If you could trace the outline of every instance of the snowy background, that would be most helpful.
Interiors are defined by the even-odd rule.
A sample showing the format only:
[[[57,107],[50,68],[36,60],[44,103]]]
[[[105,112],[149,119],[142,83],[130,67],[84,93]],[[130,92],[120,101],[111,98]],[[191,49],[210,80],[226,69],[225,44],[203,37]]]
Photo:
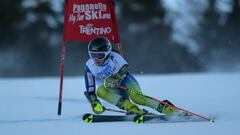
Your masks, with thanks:
[[[157,73],[201,72],[227,72],[240,71],[240,36],[240,0],[130,0],[115,0],[116,4],[116,11],[118,22],[119,30],[124,56],[131,65],[133,73],[137,74],[144,73],[152,74]],[[0,77],[55,76],[59,75],[59,69],[63,24],[64,0],[23,0],[19,1],[13,0],[8,0],[0,5],[1,12],[0,31],[0,63],[5,63],[0,65]],[[72,76],[78,76],[84,74],[84,64],[88,57],[87,52],[87,43],[66,43],[66,61],[65,75]],[[142,60],[136,60],[137,57]]]
[[[240,37],[240,0],[121,0],[115,0],[120,35],[125,59],[130,63],[131,73],[135,74],[145,94],[162,100],[167,99],[173,102],[176,106],[204,116],[216,116],[216,123],[204,122],[149,124],[137,125],[131,122],[103,123],[90,124],[82,122],[81,118],[84,113],[91,112],[90,106],[83,94],[85,89],[83,80],[84,64],[88,58],[87,51],[87,43],[67,43],[66,53],[62,116],[57,116],[57,111],[59,88],[59,70],[63,24],[64,0],[40,0],[36,1],[30,0],[8,0],[0,3],[0,122],[0,135],[51,135],[55,134],[62,135],[78,135],[87,134],[92,135],[113,134],[118,135],[129,134],[144,135],[148,134],[179,135],[236,135],[240,134],[240,107],[240,90]],[[103,101],[103,105],[109,108],[116,108]],[[107,112],[104,114],[117,114]],[[150,111],[154,111],[146,107]]]
[[[239,134],[240,116],[239,117],[240,110],[238,106],[240,102],[239,97],[240,93],[239,88],[240,73],[202,74],[183,74],[161,75],[152,75],[136,76],[140,83],[145,94],[161,99],[168,99],[180,107],[204,116],[216,116],[216,123],[204,122],[178,123],[142,124],[138,125],[131,122],[101,123],[90,124],[82,121],[81,116],[87,112],[92,112],[89,104],[83,95],[84,87],[84,82],[83,77],[67,77],[64,84],[63,109],[61,117],[57,115],[58,94],[59,78],[48,77],[44,78],[29,78],[7,79],[0,79],[0,135],[50,135],[54,134],[63,135],[69,134],[74,135],[84,134],[95,135],[113,134],[117,135],[128,134],[144,135],[148,134],[191,135],[235,135]],[[103,101],[104,106],[111,108],[115,108]],[[104,113],[107,114],[117,114],[115,113]],[[152,109],[145,108],[150,111]]]

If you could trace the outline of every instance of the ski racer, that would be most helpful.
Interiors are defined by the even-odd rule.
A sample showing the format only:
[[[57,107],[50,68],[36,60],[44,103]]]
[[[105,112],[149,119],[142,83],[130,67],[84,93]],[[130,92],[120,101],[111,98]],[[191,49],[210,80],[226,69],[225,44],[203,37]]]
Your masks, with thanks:
[[[140,114],[140,115],[149,113],[144,109],[140,109],[137,105],[140,105],[149,107],[167,115],[171,115],[176,112],[178,112],[178,110],[171,106],[166,105],[158,102],[151,99],[146,96],[144,96],[139,85],[137,81],[129,72],[130,70],[129,65],[123,57],[117,53],[112,50],[112,46],[110,42],[107,38],[103,37],[96,37],[89,42],[88,47],[88,51],[90,58],[86,63],[85,68],[85,80],[86,90],[84,93],[91,105],[93,112],[100,114],[105,111],[105,107],[103,107],[98,98],[98,97],[116,106],[121,109],[126,110],[128,114]],[[127,88],[131,89],[131,91],[122,90],[117,86],[123,86]],[[169,101],[165,100],[167,103],[173,105]]]

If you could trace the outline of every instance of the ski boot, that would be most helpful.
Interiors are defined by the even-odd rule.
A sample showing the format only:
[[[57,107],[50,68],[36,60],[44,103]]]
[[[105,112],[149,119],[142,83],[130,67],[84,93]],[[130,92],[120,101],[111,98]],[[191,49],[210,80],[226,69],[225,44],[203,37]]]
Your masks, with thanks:
[[[162,101],[166,104],[160,103],[159,104],[156,110],[161,113],[163,113],[167,115],[167,116],[180,115],[181,115],[181,112],[175,108],[174,107],[174,106],[170,101],[166,100]]]
[[[117,106],[121,109],[122,109],[126,110],[128,115],[135,114],[144,115],[142,114],[147,114],[149,113],[145,110],[143,109],[141,109],[136,105],[131,102],[130,101],[130,100],[126,98],[122,98],[118,100]]]

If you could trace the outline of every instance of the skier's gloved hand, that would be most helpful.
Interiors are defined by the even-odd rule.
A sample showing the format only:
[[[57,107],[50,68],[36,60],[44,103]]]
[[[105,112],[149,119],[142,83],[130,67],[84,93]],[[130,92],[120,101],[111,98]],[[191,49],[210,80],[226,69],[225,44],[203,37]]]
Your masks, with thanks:
[[[105,111],[105,107],[103,107],[98,99],[95,100],[91,103],[92,109],[94,113],[99,114],[103,113]]]
[[[118,80],[109,78],[107,79],[105,79],[104,82],[104,87],[107,88],[116,88],[118,85]]]
[[[121,81],[121,77],[118,73],[116,74],[115,74],[110,77],[105,79],[104,82],[104,87],[107,88],[116,88],[119,84]]]

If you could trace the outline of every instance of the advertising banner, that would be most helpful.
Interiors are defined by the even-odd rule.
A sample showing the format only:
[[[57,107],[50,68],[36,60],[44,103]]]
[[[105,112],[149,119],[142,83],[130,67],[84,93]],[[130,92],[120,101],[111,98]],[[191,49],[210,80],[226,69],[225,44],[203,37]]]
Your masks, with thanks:
[[[66,41],[71,41],[75,42],[76,41],[87,42],[94,38],[98,36],[102,36],[106,37],[110,40],[115,43],[119,43],[119,38],[117,22],[115,12],[114,4],[113,0],[67,0],[65,9],[64,26],[64,33],[63,40]]]

